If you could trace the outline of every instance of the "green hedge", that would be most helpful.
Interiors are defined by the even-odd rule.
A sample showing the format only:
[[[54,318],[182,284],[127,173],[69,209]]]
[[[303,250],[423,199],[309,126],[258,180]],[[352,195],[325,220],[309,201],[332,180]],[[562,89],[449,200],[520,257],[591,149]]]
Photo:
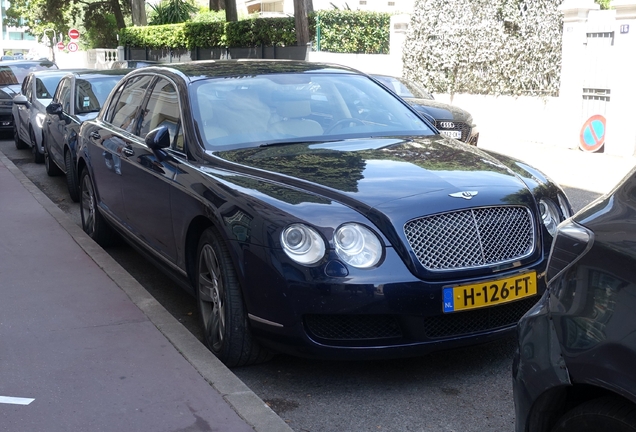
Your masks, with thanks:
[[[262,18],[250,19],[234,22],[188,22],[180,24],[138,27],[129,27],[121,30],[120,43],[125,46],[131,46],[155,48],[181,48],[234,47],[281,46],[296,45],[295,22],[293,17],[284,18]],[[321,50],[335,52],[372,53],[388,53],[389,41],[390,15],[385,13],[334,10],[318,12],[309,17],[309,27],[312,39],[316,37],[316,20],[319,16],[321,35]]]
[[[340,10],[316,11],[315,16],[319,17],[320,29],[320,50],[325,51],[343,53],[389,53],[390,13]],[[315,17],[313,25],[315,29],[316,22]]]

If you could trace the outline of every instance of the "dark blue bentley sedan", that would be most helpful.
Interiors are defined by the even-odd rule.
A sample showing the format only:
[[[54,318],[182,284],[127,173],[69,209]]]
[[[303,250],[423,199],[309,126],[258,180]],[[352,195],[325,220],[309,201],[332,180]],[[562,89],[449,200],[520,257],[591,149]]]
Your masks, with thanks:
[[[96,119],[82,123],[78,161],[83,229],[97,242],[107,244],[115,229],[196,297],[208,347],[229,367],[267,360],[274,351],[319,358],[361,359],[417,355],[435,350],[485,342],[514,331],[518,319],[536,302],[545,288],[545,262],[557,224],[570,215],[570,206],[561,189],[532,167],[518,161],[491,154],[443,136],[405,102],[366,75],[340,66],[290,61],[211,61],[150,67],[132,71],[115,87]]]

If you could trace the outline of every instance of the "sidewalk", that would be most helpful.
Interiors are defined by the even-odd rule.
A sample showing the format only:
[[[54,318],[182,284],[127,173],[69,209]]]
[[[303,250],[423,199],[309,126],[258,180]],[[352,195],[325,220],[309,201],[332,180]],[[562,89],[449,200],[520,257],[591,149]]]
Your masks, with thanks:
[[[0,151],[0,358],[0,430],[13,432],[62,431],[179,431],[268,432],[291,431],[287,424],[221,363],[193,336],[33,184]]]
[[[493,151],[514,157],[529,164],[538,169],[562,186],[567,186],[604,194],[608,192],[636,166],[636,157],[622,157],[599,153],[588,153],[575,149],[570,149],[541,144],[524,143],[523,145],[512,146],[505,142],[499,143],[484,140],[483,146],[480,142],[480,148]]]

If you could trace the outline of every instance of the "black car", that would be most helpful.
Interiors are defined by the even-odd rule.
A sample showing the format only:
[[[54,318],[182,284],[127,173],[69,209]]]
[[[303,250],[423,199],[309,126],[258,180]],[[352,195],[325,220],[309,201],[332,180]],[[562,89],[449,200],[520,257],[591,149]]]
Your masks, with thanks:
[[[79,200],[79,188],[76,167],[77,136],[81,123],[86,120],[95,118],[111,91],[115,86],[128,71],[124,70],[108,70],[104,71],[86,70],[66,74],[60,81],[51,102],[46,108],[46,114],[42,131],[44,155],[44,160],[48,176],[55,176],[65,174],[70,196],[74,202]]]
[[[383,75],[374,75],[374,77],[405,100],[434,124],[441,134],[476,146],[479,139],[479,133],[471,114],[457,106],[435,101],[432,95],[413,82],[407,79]]]
[[[293,61],[209,61],[139,69],[131,72],[114,90],[96,119],[82,123],[78,159],[83,229],[100,244],[109,243],[114,228],[197,298],[205,339],[211,350],[230,367],[264,360],[275,350],[300,356],[343,359],[399,357],[489,341],[515,331],[516,322],[543,294],[545,265],[554,229],[570,213],[569,205],[561,189],[536,170],[515,160],[495,156],[440,135],[406,103],[368,76],[344,67]]]
[[[7,130],[13,130],[14,126],[12,110],[13,104],[13,98],[20,92],[22,83],[28,74],[35,71],[51,69],[57,69],[57,65],[53,62],[45,61],[9,60],[11,61],[3,61],[0,65],[0,131]]]
[[[519,323],[519,348],[513,366],[517,432],[615,432],[636,431],[636,337],[636,231],[633,227],[636,216],[634,193],[636,189],[636,170],[634,170],[610,193],[602,197],[559,226],[548,263],[547,277],[550,285],[539,302]]]

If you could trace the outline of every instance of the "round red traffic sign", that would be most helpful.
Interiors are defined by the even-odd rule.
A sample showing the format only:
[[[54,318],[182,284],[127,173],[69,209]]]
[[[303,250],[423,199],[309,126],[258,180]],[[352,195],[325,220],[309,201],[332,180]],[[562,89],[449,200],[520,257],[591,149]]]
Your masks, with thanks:
[[[72,39],[78,39],[80,35],[79,31],[77,29],[73,28],[68,31],[68,36]]]
[[[59,42],[57,45],[57,49],[60,50],[64,50],[66,46],[65,45],[63,42]]]
[[[605,143],[606,127],[606,120],[604,116],[600,115],[594,115],[584,122],[584,123],[580,133],[580,147],[583,151],[592,152],[598,151]]]
[[[68,51],[71,52],[75,52],[78,50],[78,46],[77,43],[73,42],[69,42],[69,43],[67,46]]]

